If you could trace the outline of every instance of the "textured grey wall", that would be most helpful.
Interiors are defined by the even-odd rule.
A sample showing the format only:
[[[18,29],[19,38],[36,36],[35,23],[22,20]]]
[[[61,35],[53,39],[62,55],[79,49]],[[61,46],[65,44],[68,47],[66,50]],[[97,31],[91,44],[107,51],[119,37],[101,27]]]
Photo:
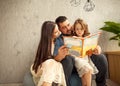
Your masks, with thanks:
[[[93,33],[98,31],[99,28],[104,24],[103,22],[107,20],[111,20],[118,21],[120,22],[120,0],[93,0],[96,6],[93,12],[85,12],[83,9],[83,5],[85,4],[85,0],[81,0],[81,5],[77,7],[74,7],[70,5],[70,0],[0,0],[0,83],[22,82],[24,74],[28,71],[30,66],[34,59],[38,44],[40,37],[40,28],[42,23],[46,20],[54,20],[57,16],[62,15],[63,15],[67,16],[70,20],[72,24],[74,20],[79,17],[83,18],[88,24],[91,32]],[[116,42],[112,41],[113,42],[108,41],[108,36],[113,34],[106,33],[104,32],[101,36],[101,40],[100,44],[102,47],[104,51],[115,50],[120,50],[120,48],[118,47]],[[117,45],[113,45],[113,43],[115,44]]]

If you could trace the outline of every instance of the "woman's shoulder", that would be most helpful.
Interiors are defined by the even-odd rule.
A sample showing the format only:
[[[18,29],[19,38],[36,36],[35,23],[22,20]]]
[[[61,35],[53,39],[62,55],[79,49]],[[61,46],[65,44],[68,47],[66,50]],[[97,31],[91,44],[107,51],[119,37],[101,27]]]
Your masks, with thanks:
[[[43,65],[44,64],[52,64],[57,62],[57,61],[53,59],[49,59],[45,61],[41,64]]]
[[[55,67],[61,65],[61,63],[53,59],[50,59],[46,60],[46,61],[42,63],[42,68]]]
[[[41,69],[39,65],[38,69],[36,74],[35,71],[33,69],[33,63],[30,68],[31,74],[35,77],[40,77],[42,73],[42,67]]]

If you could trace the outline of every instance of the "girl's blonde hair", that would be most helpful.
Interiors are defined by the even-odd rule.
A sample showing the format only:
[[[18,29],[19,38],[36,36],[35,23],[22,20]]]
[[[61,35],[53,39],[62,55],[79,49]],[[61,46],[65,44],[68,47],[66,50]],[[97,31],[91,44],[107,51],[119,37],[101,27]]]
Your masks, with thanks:
[[[90,33],[88,29],[88,26],[82,19],[78,18],[79,19],[75,20],[73,27],[72,31],[73,29],[72,34],[73,35],[77,36],[76,31],[75,33],[75,28],[76,24],[80,23],[79,24],[83,27],[82,28],[84,31],[83,37],[90,35]]]

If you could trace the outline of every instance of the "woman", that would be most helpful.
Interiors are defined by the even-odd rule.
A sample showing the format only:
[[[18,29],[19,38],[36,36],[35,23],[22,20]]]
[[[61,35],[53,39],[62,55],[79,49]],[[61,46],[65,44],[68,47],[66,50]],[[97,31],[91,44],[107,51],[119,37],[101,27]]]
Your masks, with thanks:
[[[31,67],[31,72],[33,76],[33,80],[34,80],[36,86],[48,86],[59,85],[66,86],[65,78],[63,70],[61,63],[56,61],[56,60],[53,59],[54,43],[56,38],[60,35],[60,30],[59,32],[58,27],[54,22],[50,21],[45,21],[42,26],[41,31],[41,40],[40,40],[36,56],[34,62],[34,63]],[[68,50],[66,49],[64,51],[66,56],[68,54]],[[59,51],[61,49],[60,47]]]

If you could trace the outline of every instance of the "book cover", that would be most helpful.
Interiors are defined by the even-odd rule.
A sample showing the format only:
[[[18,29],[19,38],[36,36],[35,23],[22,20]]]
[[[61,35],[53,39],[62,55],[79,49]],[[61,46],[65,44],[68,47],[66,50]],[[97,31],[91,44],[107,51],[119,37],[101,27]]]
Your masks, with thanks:
[[[85,57],[86,55],[86,51],[88,51],[90,49],[94,50],[98,44],[98,40],[100,35],[100,32],[96,34],[93,34],[89,36],[83,38],[74,36],[69,37],[65,36],[63,37],[64,39],[64,43],[69,49],[69,54],[77,57]]]

